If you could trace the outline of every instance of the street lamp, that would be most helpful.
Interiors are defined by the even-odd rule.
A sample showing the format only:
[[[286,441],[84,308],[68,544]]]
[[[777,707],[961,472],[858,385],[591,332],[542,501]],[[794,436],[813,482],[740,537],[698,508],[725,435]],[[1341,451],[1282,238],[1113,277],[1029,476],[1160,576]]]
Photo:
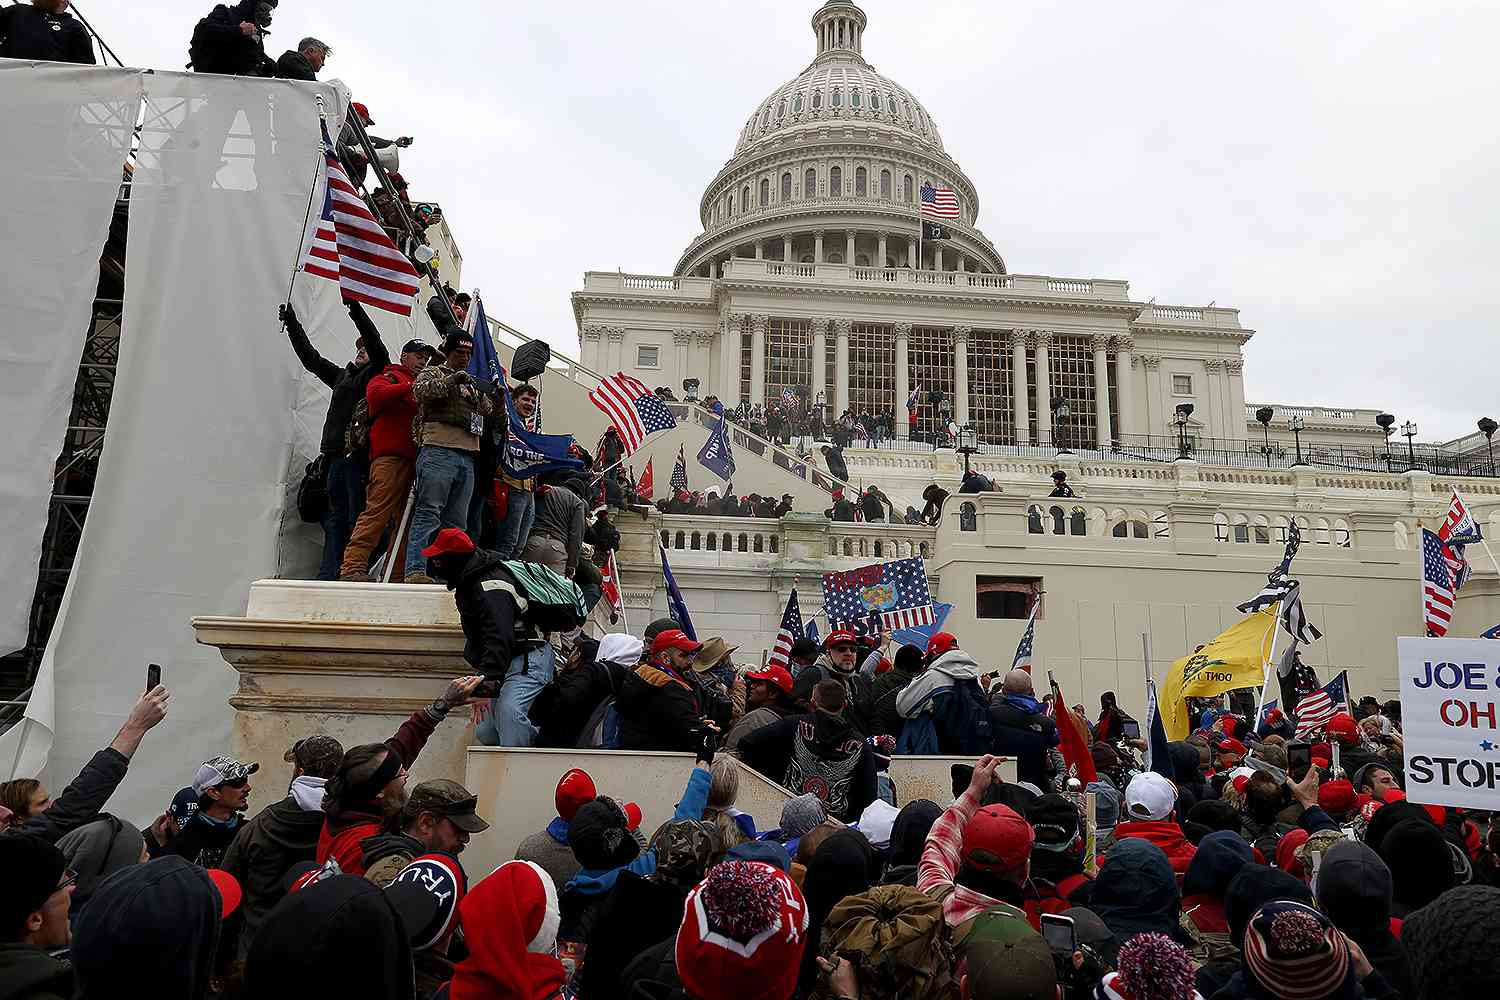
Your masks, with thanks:
[[[815,404],[817,412],[817,434],[814,440],[819,441],[826,440],[827,436],[826,426],[827,422],[827,412],[826,393],[820,390],[815,397]]]
[[[1264,440],[1263,453],[1269,466],[1271,462],[1272,451],[1269,442],[1269,425],[1275,414],[1274,408],[1269,406],[1263,406],[1256,411],[1256,420],[1262,424]]]
[[[1415,461],[1413,441],[1418,432],[1417,425],[1411,421],[1407,421],[1402,426],[1402,436],[1406,437],[1408,441],[1409,459],[1409,468],[1415,468]]]
[[[957,450],[964,455],[964,474],[966,478],[970,475],[970,456],[978,450],[977,443],[977,431],[971,423],[963,426],[959,429],[957,437],[959,446]]]
[[[1067,448],[1063,433],[1064,422],[1070,414],[1070,409],[1066,400],[1060,397],[1052,405],[1053,426],[1052,430],[1054,442],[1059,445],[1058,454],[1072,454]]]
[[[1388,467],[1388,472],[1393,472],[1392,458],[1390,448],[1389,438],[1396,418],[1390,413],[1379,413],[1376,418],[1376,422],[1382,429],[1385,439],[1385,455]]]
[[[1493,418],[1485,417],[1478,420],[1478,428],[1486,437],[1490,463],[1491,476],[1495,476],[1496,468],[1493,447],[1493,437],[1500,425]]]
[[[1304,429],[1305,423],[1303,417],[1294,415],[1288,420],[1288,426],[1294,435],[1295,455],[1296,455],[1294,465],[1299,466],[1303,464],[1300,448],[1300,432]]]
[[[1190,458],[1186,436],[1186,430],[1189,418],[1194,410],[1194,405],[1190,403],[1179,403],[1175,408],[1175,421],[1179,434],[1179,460],[1185,460]]]

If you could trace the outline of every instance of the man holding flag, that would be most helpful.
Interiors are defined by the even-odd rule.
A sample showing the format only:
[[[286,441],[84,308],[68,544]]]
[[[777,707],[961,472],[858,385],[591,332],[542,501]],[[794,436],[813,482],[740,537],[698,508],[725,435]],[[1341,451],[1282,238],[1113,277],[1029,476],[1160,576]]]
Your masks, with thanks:
[[[1191,731],[1193,723],[1188,714],[1186,699],[1212,697],[1241,688],[1258,688],[1263,684],[1278,622],[1278,615],[1273,604],[1247,616],[1193,653],[1175,662],[1163,682],[1158,707],[1165,733],[1172,740],[1185,740]]]

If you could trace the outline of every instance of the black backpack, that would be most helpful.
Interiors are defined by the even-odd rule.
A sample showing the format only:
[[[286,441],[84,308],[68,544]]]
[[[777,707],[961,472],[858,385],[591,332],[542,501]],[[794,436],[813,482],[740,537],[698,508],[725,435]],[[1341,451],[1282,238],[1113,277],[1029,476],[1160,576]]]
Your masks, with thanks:
[[[297,507],[300,518],[307,523],[320,523],[328,511],[329,501],[326,485],[327,474],[323,456],[321,454],[305,467],[304,476],[297,490]]]

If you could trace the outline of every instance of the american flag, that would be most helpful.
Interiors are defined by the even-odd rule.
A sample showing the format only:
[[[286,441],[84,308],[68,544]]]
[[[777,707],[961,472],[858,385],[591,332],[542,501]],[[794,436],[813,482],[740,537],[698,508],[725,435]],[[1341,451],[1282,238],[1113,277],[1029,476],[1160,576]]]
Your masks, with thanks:
[[[1033,607],[1022,636],[1019,642],[1013,662],[1012,669],[1020,669],[1030,673],[1033,667],[1034,631],[1036,613],[1039,602]]]
[[[917,409],[922,392],[921,386],[918,386],[910,392],[906,402],[906,407],[909,412],[913,412]]]
[[[1324,686],[1301,700],[1296,707],[1295,739],[1301,740],[1323,728],[1334,715],[1346,709],[1348,699],[1347,688],[1348,678],[1347,671],[1343,671]]]
[[[323,208],[315,229],[312,243],[301,265],[305,272],[337,282],[344,298],[405,316],[410,316],[413,299],[420,289],[419,274],[410,262],[398,249],[370,211],[338,161],[324,124],[323,135],[327,172]]]
[[[1479,525],[1467,508],[1455,489],[1444,523],[1437,534],[1444,545],[1444,556],[1455,591],[1462,588],[1472,575],[1472,569],[1465,555],[1465,546],[1482,540],[1482,533]]]
[[[778,665],[788,668],[790,648],[795,640],[802,637],[804,628],[797,591],[793,588],[787,602],[779,630],[774,641],[774,646],[768,661],[769,665]]]
[[[680,446],[678,455],[669,482],[674,493],[690,491],[685,457],[685,446]]]
[[[1444,545],[1436,534],[1424,528],[1422,534],[1423,586],[1423,602],[1424,618],[1427,634],[1434,637],[1445,637],[1453,615],[1455,603],[1455,590],[1446,558]]]
[[[822,579],[825,613],[833,629],[840,629],[877,617],[884,631],[911,628],[932,623],[935,619],[932,599],[922,557],[914,557],[860,568],[852,571],[824,573]]]
[[[783,388],[780,395],[783,402],[791,406],[796,406],[799,402],[799,396],[792,387],[788,386]]]
[[[601,568],[602,587],[602,594],[610,609],[612,624],[624,615],[623,600],[619,585],[619,572],[614,552],[611,550],[608,554],[605,566]]]
[[[664,403],[646,385],[622,372],[602,379],[600,386],[589,393],[589,400],[608,417],[618,431],[627,455],[634,453],[649,434],[675,427],[676,421]]]
[[[948,219],[957,220],[959,216],[959,205],[957,195],[953,189],[945,187],[934,187],[929,183],[925,183],[920,191],[921,207],[921,217],[942,220]]]

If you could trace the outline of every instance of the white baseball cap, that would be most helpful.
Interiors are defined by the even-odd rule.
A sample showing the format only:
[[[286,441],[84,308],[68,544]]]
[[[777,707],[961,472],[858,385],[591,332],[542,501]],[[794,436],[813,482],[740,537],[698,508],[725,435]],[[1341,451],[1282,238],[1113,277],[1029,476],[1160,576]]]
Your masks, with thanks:
[[[226,755],[219,755],[201,765],[194,779],[192,787],[200,797],[205,790],[222,784],[242,781],[258,770],[258,763],[245,763]]]
[[[1163,820],[1174,810],[1177,794],[1177,787],[1171,780],[1154,772],[1145,772],[1136,775],[1128,784],[1125,794],[1125,811],[1130,820]]]

